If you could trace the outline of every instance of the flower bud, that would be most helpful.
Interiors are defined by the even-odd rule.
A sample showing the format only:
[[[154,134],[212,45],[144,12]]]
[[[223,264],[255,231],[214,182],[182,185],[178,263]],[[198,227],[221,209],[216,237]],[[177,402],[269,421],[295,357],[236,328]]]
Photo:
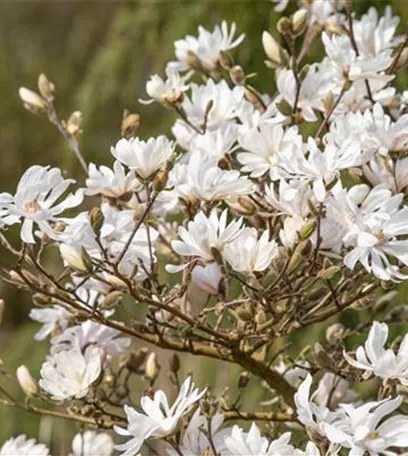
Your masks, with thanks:
[[[145,347],[140,348],[136,353],[131,353],[130,357],[127,362],[127,366],[130,371],[137,373],[140,369],[142,365],[145,361],[148,354],[148,349]]]
[[[340,341],[344,338],[345,332],[345,326],[340,323],[335,323],[328,327],[326,331],[326,340],[330,343],[335,343]]]
[[[51,102],[54,100],[54,94],[55,88],[54,84],[51,83],[45,75],[46,74],[40,74],[39,78],[38,79],[38,87],[39,91],[42,96],[46,101]]]
[[[155,352],[151,352],[148,357],[146,362],[145,371],[145,375],[148,380],[149,380],[151,384],[155,381],[158,375],[160,370],[160,366],[157,360],[157,356]]]
[[[229,70],[229,74],[232,81],[235,85],[240,85],[244,84],[245,80],[245,73],[243,69],[240,65],[235,65]]]
[[[316,343],[314,347],[314,349],[316,360],[317,365],[324,370],[326,370],[331,371],[333,368],[332,359],[324,348],[320,343]]]
[[[24,107],[31,112],[38,114],[43,114],[47,112],[47,107],[45,102],[43,98],[41,97],[35,92],[21,86],[19,90],[19,95],[24,104]]]
[[[61,256],[66,263],[71,267],[77,271],[82,272],[88,272],[89,268],[89,261],[85,257],[81,251],[73,247],[66,244],[60,244],[59,248]]]
[[[38,387],[36,382],[30,373],[26,366],[22,365],[17,369],[16,373],[19,384],[22,389],[28,397],[36,396],[38,393]]]
[[[306,9],[301,9],[297,11],[291,16],[291,26],[292,32],[296,35],[297,35],[301,34],[304,30],[307,23],[308,17],[308,13]]]
[[[325,280],[330,280],[336,273],[340,271],[340,267],[335,265],[333,265],[326,268],[322,270],[320,272],[319,270],[318,277]]]
[[[100,208],[99,207],[95,207],[91,209],[89,216],[90,223],[92,228],[95,233],[95,234],[99,235],[101,229],[104,222],[104,216]]]
[[[277,24],[277,29],[279,33],[284,34],[285,34],[291,31],[291,25],[290,21],[287,17],[283,17],[281,18],[280,18]]]
[[[282,63],[282,49],[278,42],[277,42],[269,32],[264,31],[262,35],[262,43],[266,54],[269,59],[274,63],[281,65]]]
[[[407,64],[408,60],[408,47],[405,47],[400,54],[396,63],[395,69],[398,70],[402,68]]]
[[[179,356],[175,353],[174,353],[170,360],[170,368],[173,373],[177,373],[179,371],[180,367],[180,360]]]
[[[201,61],[199,57],[193,51],[189,50],[187,52],[187,62],[190,68],[197,71],[203,71],[203,66]]]
[[[82,131],[80,128],[82,120],[82,113],[79,111],[74,111],[70,116],[67,121],[66,129],[69,135],[74,137],[80,134]]]
[[[292,108],[289,104],[285,99],[282,99],[281,101],[277,103],[277,107],[280,112],[284,115],[286,116],[290,116],[292,113]]]
[[[225,51],[222,51],[222,49],[219,53],[219,62],[222,68],[226,70],[228,70],[234,66],[234,60],[230,54]]]
[[[307,222],[302,228],[299,232],[300,239],[304,241],[308,239],[314,232],[317,226],[317,220],[313,219]]]
[[[153,181],[153,189],[155,193],[159,193],[163,190],[165,189],[168,179],[169,172],[165,169],[164,170],[160,170],[155,177]]]
[[[247,387],[246,386],[248,385],[250,378],[249,373],[245,371],[241,373],[238,380],[238,388],[242,389]]]
[[[124,112],[121,128],[121,134],[125,139],[129,139],[135,136],[137,130],[140,124],[140,117],[138,114],[134,113],[129,113],[126,109]]]

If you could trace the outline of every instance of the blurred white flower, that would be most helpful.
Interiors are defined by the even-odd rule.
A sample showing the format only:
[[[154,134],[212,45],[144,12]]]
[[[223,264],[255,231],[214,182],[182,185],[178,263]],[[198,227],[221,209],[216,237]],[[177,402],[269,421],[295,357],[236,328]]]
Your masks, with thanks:
[[[92,346],[98,347],[102,349],[108,358],[113,358],[130,346],[131,339],[127,337],[121,337],[120,331],[114,329],[90,320],[87,320],[81,324],[67,328],[62,334],[55,337],[51,340],[51,355],[62,351],[71,350],[76,350],[82,353]]]
[[[19,222],[23,219],[21,231],[21,239],[27,243],[35,243],[33,232],[35,223],[40,228],[41,232],[53,238],[57,237],[58,233],[54,230],[52,225],[60,221],[59,214],[67,209],[78,206],[83,201],[83,194],[81,188],[74,194],[70,194],[63,200],[57,203],[70,185],[76,181],[69,179],[63,179],[60,169],[38,166],[32,166],[25,172],[21,178],[14,196],[8,193],[0,193],[0,218],[3,223],[7,225],[12,225]]]
[[[218,68],[219,51],[227,51],[236,47],[245,39],[244,33],[235,39],[236,28],[236,24],[232,23],[229,31],[227,22],[223,21],[220,25],[215,26],[213,32],[209,32],[201,26],[198,27],[198,37],[187,35],[184,39],[178,40],[174,43],[177,61],[172,61],[167,64],[167,69],[178,71],[183,71],[191,68],[191,60],[198,58],[205,71],[210,71]]]
[[[72,442],[72,451],[74,452],[69,455],[72,456],[112,456],[114,448],[114,444],[112,439],[110,435],[106,433],[99,433],[92,431],[84,431],[76,434]]]
[[[50,454],[49,450],[44,444],[38,443],[33,439],[27,439],[26,435],[22,434],[17,437],[7,440],[3,445],[0,450],[0,456],[49,456]]]
[[[399,448],[408,447],[408,417],[403,415],[396,415],[383,421],[384,417],[394,411],[401,405],[403,400],[400,396],[393,399],[388,399],[378,402],[370,402],[355,408],[352,404],[343,404],[339,406],[345,414],[339,417],[331,423],[324,423],[326,437],[332,444],[339,444],[344,447],[350,449],[350,454],[357,456],[362,456],[367,453],[375,455],[383,454],[386,455],[393,455],[398,454],[391,451],[391,448]]]
[[[381,378],[385,381],[389,379],[395,379],[401,382],[402,385],[408,386],[408,333],[401,342],[398,352],[396,353],[391,349],[386,349],[384,347],[388,337],[388,327],[386,323],[373,322],[366,341],[364,347],[358,346],[356,353],[356,359],[354,359],[345,352],[344,356],[347,362],[358,369],[362,369],[369,373]]]
[[[141,183],[136,179],[134,171],[130,171],[126,174],[124,168],[119,161],[115,161],[112,169],[105,166],[100,166],[99,169],[92,163],[89,165],[88,176],[86,180],[86,184],[85,195],[95,195],[99,194],[108,198],[120,199],[124,197],[130,197],[137,190],[141,188]]]
[[[131,456],[137,454],[142,446],[144,441],[151,437],[156,438],[162,438],[172,434],[176,429],[179,419],[190,411],[194,404],[205,394],[205,390],[199,391],[191,380],[189,376],[181,386],[178,396],[172,406],[169,405],[166,395],[163,391],[159,390],[155,392],[153,399],[147,396],[142,397],[141,402],[141,407],[144,413],[140,413],[133,408],[125,405],[124,409],[127,416],[128,426],[126,430],[115,425],[114,429],[117,434],[132,438],[125,443],[118,445],[115,448],[120,451],[122,456]]]
[[[248,433],[244,432],[241,428],[235,425],[232,429],[231,435],[225,438],[225,445],[230,454],[234,456],[278,456],[293,455],[294,448],[289,443],[291,436],[290,431],[283,434],[276,440],[269,442],[267,438],[261,436],[260,431],[257,425],[253,423]]]
[[[278,246],[274,240],[269,241],[269,231],[264,231],[258,240],[258,231],[254,228],[244,228],[234,240],[227,244],[222,253],[223,257],[231,266],[234,271],[249,274],[266,270],[270,265],[272,261],[278,254]]]
[[[164,136],[160,136],[156,138],[151,138],[146,141],[141,140],[137,138],[131,138],[128,140],[123,138],[118,141],[115,147],[110,148],[112,155],[137,173],[141,178],[146,179],[150,178],[159,170],[165,167],[166,162],[172,157],[175,147],[174,143]]]
[[[203,266],[201,265],[196,265],[191,273],[192,281],[201,289],[212,295],[218,296],[219,292],[220,282],[223,276],[221,272],[220,267],[216,262],[212,262]]]
[[[43,365],[41,369],[41,379],[39,382],[40,386],[56,401],[62,401],[66,399],[75,398],[79,399],[87,395],[91,385],[100,377],[104,355],[101,349],[95,347],[91,347],[83,354],[77,350],[69,350],[60,352],[48,357],[47,361]]]
[[[44,308],[35,308],[30,310],[29,317],[33,320],[43,324],[40,330],[35,334],[34,338],[39,341],[43,340],[51,334],[56,330],[60,330],[62,331],[66,329],[72,316],[72,314],[64,308],[58,305],[53,305],[55,306]]]
[[[183,98],[183,94],[189,89],[189,85],[186,82],[190,75],[184,76],[180,76],[178,72],[168,68],[166,71],[166,78],[164,81],[159,75],[152,75],[146,86],[146,91],[151,98],[148,100],[138,100],[143,104],[149,104],[155,101],[165,104],[171,105],[175,103],[180,103]]]

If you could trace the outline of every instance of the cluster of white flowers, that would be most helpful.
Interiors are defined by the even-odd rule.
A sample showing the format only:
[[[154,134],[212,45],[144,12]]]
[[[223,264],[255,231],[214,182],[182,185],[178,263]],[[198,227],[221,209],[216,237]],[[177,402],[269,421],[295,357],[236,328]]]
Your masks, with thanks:
[[[385,298],[376,305],[371,295],[381,287],[392,287],[408,278],[408,95],[392,85],[408,58],[408,37],[397,35],[399,20],[387,6],[382,17],[373,7],[359,19],[351,10],[351,2],[338,0],[302,0],[296,13],[280,19],[277,27],[280,41],[266,30],[262,37],[268,71],[275,72],[276,93],[258,93],[230,52],[242,43],[245,35],[236,35],[236,25],[218,24],[211,33],[200,26],[196,35],[175,42],[176,60],[167,63],[165,79],[154,74],[145,87],[151,103],[158,102],[176,115],[171,139],[164,135],[146,139],[137,138],[135,115],[123,118],[122,137],[111,149],[112,168],[81,161],[86,175],[74,193],[65,193],[76,181],[64,178],[61,170],[37,165],[26,170],[14,194],[0,193],[0,243],[17,257],[16,266],[0,266],[5,281],[32,292],[36,308],[30,311],[30,319],[43,324],[34,339],[41,341],[50,337],[50,351],[40,371],[39,384],[23,365],[17,370],[17,380],[29,399],[54,402],[71,418],[93,428],[113,429],[118,436],[117,450],[124,456],[134,456],[157,439],[168,456],[271,456],[398,455],[408,448],[408,416],[403,414],[408,384],[408,334],[385,348],[390,323],[407,320],[406,308],[383,311]],[[154,388],[160,369],[156,354],[133,343],[136,338],[166,349],[203,355],[240,365],[244,371],[237,384],[243,393],[250,376],[260,377],[273,393],[273,398],[262,405],[272,411],[241,412],[241,396],[231,402],[229,392],[216,398],[210,389],[197,389],[190,376],[181,384],[179,358],[171,360],[170,378],[178,393],[172,405],[163,390]],[[282,351],[272,357],[275,341],[314,323],[321,322],[350,307],[356,312],[369,307],[370,312],[359,319],[359,326],[347,328],[338,323],[327,328],[325,343],[301,351],[297,360]],[[53,104],[54,86],[42,75],[39,81],[39,95],[24,88],[19,94],[30,111],[50,115],[80,158],[77,124],[72,120],[58,124]],[[75,436],[71,447],[73,456],[112,455],[115,446],[110,434],[86,431]],[[3,444],[0,455],[49,455],[47,447],[22,435]],[[308,49],[320,36],[324,51],[323,60],[304,64]],[[376,319],[387,323],[373,322],[365,344],[351,353],[349,337],[357,336]],[[137,406],[133,396],[133,376],[141,376],[147,386]],[[21,223],[21,247],[14,247],[8,233]],[[362,401],[353,384],[372,379]],[[43,252],[58,254],[61,261],[50,270]],[[228,424],[229,419],[254,420],[250,425]],[[289,1],[279,0],[275,9],[284,11]],[[41,409],[28,404],[19,406],[41,414]],[[277,421],[276,426],[260,426],[258,421]],[[312,395],[313,377],[318,385]]]

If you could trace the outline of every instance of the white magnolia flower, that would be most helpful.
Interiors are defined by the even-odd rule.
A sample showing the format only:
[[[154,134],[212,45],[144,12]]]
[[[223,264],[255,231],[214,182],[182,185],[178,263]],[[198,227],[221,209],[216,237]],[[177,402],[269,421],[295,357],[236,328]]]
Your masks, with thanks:
[[[370,330],[366,341],[364,347],[358,347],[356,353],[356,360],[351,357],[345,352],[344,355],[348,363],[355,367],[372,373],[376,376],[381,378],[385,381],[388,379],[395,379],[399,381],[404,385],[408,386],[408,333],[404,338],[397,353],[390,349],[385,349],[385,344],[388,337],[388,327],[386,323],[382,323],[374,322]]]
[[[229,242],[231,242],[239,235],[242,230],[242,219],[234,220],[227,225],[227,210],[224,210],[219,217],[217,211],[213,209],[208,218],[203,212],[199,212],[194,218],[195,219],[187,224],[187,228],[180,226],[178,232],[181,239],[172,241],[172,248],[179,256],[198,257],[206,261],[215,261],[213,249],[221,252]],[[173,268],[167,268],[170,272]]]
[[[245,432],[237,426],[233,427],[230,436],[226,437],[225,441],[225,445],[227,449],[232,456],[278,456],[293,455],[294,448],[289,443],[291,436],[289,432],[283,434],[276,440],[269,442],[267,438],[261,436],[260,431],[256,424],[253,423],[248,433]]]
[[[287,173],[288,176],[298,179],[309,181],[311,182],[316,199],[321,202],[324,201],[327,192],[326,187],[334,182],[338,177],[341,170],[361,165],[361,156],[359,143],[356,141],[347,141],[339,149],[335,144],[331,143],[326,144],[323,151],[319,149],[314,139],[310,137],[308,140],[308,155],[306,156],[302,148],[296,147],[291,149],[289,153],[278,153],[277,158],[277,162],[283,173]]]
[[[391,64],[393,59],[391,50],[385,50],[377,55],[370,54],[362,55],[357,55],[352,46],[350,38],[344,35],[340,36],[333,35],[330,37],[323,31],[322,38],[328,58],[333,70],[333,77],[337,79],[341,85],[347,79],[354,81],[360,79],[379,79],[385,82],[392,80],[394,76],[385,75],[385,71]]]
[[[103,352],[98,348],[92,347],[83,354],[77,350],[69,350],[60,352],[50,356],[41,368],[41,379],[39,383],[42,388],[51,395],[54,400],[61,401],[72,398],[83,398],[88,392],[90,387],[99,377],[101,373],[103,358]]]
[[[92,431],[87,431],[76,434],[72,442],[72,449],[73,453],[69,456],[110,456],[113,454],[114,444],[112,439],[110,435],[106,433],[99,433]]]
[[[189,89],[189,85],[186,82],[190,75],[184,76],[185,77],[180,76],[178,72],[167,68],[166,73],[166,78],[164,81],[159,75],[152,75],[146,86],[146,91],[151,98],[150,100],[138,100],[143,104],[149,104],[155,101],[165,104],[173,104],[181,101],[184,93]]]
[[[403,415],[395,415],[383,421],[384,417],[394,411],[402,404],[402,397],[396,397],[395,399],[385,400],[378,402],[369,402],[359,407],[355,407],[350,404],[343,404],[340,406],[344,413],[343,417],[339,417],[331,423],[325,423],[324,426],[326,435],[329,441],[335,444],[339,444],[344,447],[350,449],[350,455],[357,456],[362,456],[367,453],[374,455],[397,455],[390,448],[399,448],[408,447],[408,417]]]
[[[227,21],[222,21],[221,26],[216,25],[212,33],[208,31],[201,26],[198,27],[198,37],[187,35],[184,39],[178,40],[174,43],[177,60],[168,63],[167,68],[178,71],[183,71],[189,69],[192,58],[198,58],[205,71],[210,71],[218,68],[219,51],[227,51],[236,47],[241,44],[245,37],[244,33],[237,38],[234,38],[236,31],[236,26],[233,22],[229,31]]]
[[[196,135],[189,145],[189,150],[202,151],[206,154],[212,157],[216,157],[218,160],[233,151],[238,135],[238,129],[236,124],[231,123],[227,123],[211,130],[209,128],[203,135]]]
[[[269,232],[265,230],[258,240],[258,231],[254,228],[244,228],[236,238],[232,242],[228,243],[223,251],[223,257],[231,266],[234,271],[249,274],[264,271],[269,267],[272,261],[278,254],[278,246],[274,240],[269,241]]]
[[[347,403],[356,401],[358,397],[357,393],[350,388],[350,383],[342,378],[330,372],[326,372],[319,382],[313,397],[315,403],[320,406],[325,406],[331,409],[336,409],[340,403]]]
[[[196,265],[192,271],[191,274],[192,281],[201,289],[212,295],[219,296],[220,288],[220,282],[223,276],[219,265],[215,262],[204,265]]]
[[[343,242],[346,247],[352,247],[351,251],[345,256],[344,261],[347,267],[353,270],[357,262],[361,263],[367,271],[384,280],[396,280],[406,278],[399,271],[398,266],[390,262],[389,257],[393,257],[408,266],[408,241],[397,238],[408,233],[408,226],[406,222],[408,214],[408,208],[399,209],[404,195],[402,194],[392,195],[391,191],[384,186],[378,186],[371,190],[365,185],[356,185],[349,190],[341,189],[335,192],[327,205],[327,218],[337,223],[343,235]]]
[[[330,89],[331,82],[327,77],[327,72],[320,69],[318,65],[312,65],[301,85],[298,99],[296,107],[300,110],[303,118],[306,122],[313,122],[318,120],[314,110],[323,111],[323,100],[325,96]],[[296,93],[296,80],[292,70],[280,69],[276,79],[277,87],[281,97],[293,108],[295,107]]]
[[[90,320],[88,320],[79,325],[68,327],[61,335],[54,337],[51,341],[51,355],[62,351],[71,350],[76,350],[82,352],[92,346],[102,348],[107,357],[112,358],[116,356],[128,348],[131,342],[130,338],[126,337],[121,337],[120,331],[114,329]]]
[[[27,439],[26,435],[22,434],[17,437],[7,440],[0,449],[0,456],[49,456],[50,454],[49,450],[44,444],[38,443],[33,439]]]
[[[294,396],[297,416],[299,420],[306,428],[323,436],[325,436],[325,427],[326,423],[330,423],[338,417],[338,412],[331,412],[325,405],[317,405],[310,396],[310,390],[312,382],[312,378],[309,373],[299,387],[297,392]]]
[[[180,447],[181,453],[185,456],[195,456],[205,454],[206,451],[211,451],[211,445],[206,433],[208,432],[209,426],[208,420],[201,414],[201,410],[198,408],[190,420],[188,425],[184,432]],[[225,441],[226,437],[230,435],[231,431],[231,428],[220,429],[224,420],[222,414],[215,414],[211,420],[211,440],[218,453],[223,455],[226,454]],[[178,456],[179,454],[173,448],[169,448],[167,452],[169,456]]]
[[[95,195],[99,194],[108,198],[120,199],[125,197],[129,199],[135,191],[141,187],[140,183],[136,178],[133,170],[126,174],[124,168],[119,161],[114,161],[113,170],[105,166],[100,166],[99,169],[92,162],[89,166],[86,182],[87,187],[84,194],[91,195]]]
[[[123,138],[118,141],[115,147],[110,148],[113,156],[133,170],[144,179],[150,178],[159,170],[165,167],[166,162],[172,157],[175,147],[174,143],[164,136],[160,136],[156,138],[151,138],[146,141],[141,140],[137,138],[131,138],[128,140]]]
[[[240,145],[246,151],[238,153],[237,158],[240,163],[244,165],[241,170],[250,173],[251,177],[257,178],[263,176],[267,171],[272,179],[276,179],[276,156],[278,152],[285,154],[293,147],[302,148],[302,139],[298,132],[297,127],[291,127],[285,131],[281,125],[266,124],[259,127],[259,129],[254,128],[245,133],[240,136],[239,141]]]
[[[231,89],[226,81],[222,80],[217,83],[210,79],[203,85],[191,84],[191,100],[186,96],[182,105],[187,117],[191,123],[197,127],[203,124],[206,118],[206,125],[207,129],[219,128],[223,124],[228,123],[235,120],[239,110],[244,102],[244,88],[241,86],[236,86]]]
[[[116,449],[122,452],[122,456],[131,456],[137,454],[142,446],[144,441],[151,437],[156,438],[162,438],[171,434],[175,431],[180,418],[189,412],[195,403],[205,394],[205,390],[199,391],[192,382],[189,376],[181,386],[179,394],[172,406],[169,405],[167,398],[164,392],[160,390],[156,391],[152,399],[145,395],[141,400],[141,407],[144,413],[137,412],[134,408],[127,406],[124,409],[127,416],[128,425],[127,429],[114,426],[115,432],[122,436],[132,437],[128,442],[116,446]]]
[[[398,159],[392,158],[389,156],[386,157],[378,155],[363,166],[363,173],[365,177],[373,187],[380,185],[385,185],[391,190],[393,194],[402,193],[404,189],[408,186],[408,157]]]
[[[256,187],[247,177],[241,176],[239,170],[224,170],[218,167],[218,161],[217,157],[211,156],[197,149],[192,155],[186,170],[187,174],[187,184],[178,189],[180,194],[184,196],[186,200],[194,199],[198,199],[206,201],[217,201],[235,197],[244,196],[254,192]]]
[[[384,16],[380,17],[376,8],[370,7],[367,13],[363,15],[360,20],[354,21],[353,28],[354,35],[359,52],[364,55],[378,55],[385,50],[394,47],[398,41],[394,37],[401,18],[392,15],[392,8],[388,5],[385,9]]]
[[[44,308],[36,308],[30,310],[29,317],[33,320],[43,324],[40,330],[35,334],[34,338],[39,341],[43,340],[51,334],[56,330],[62,330],[62,331],[66,329],[72,316],[72,314],[64,308],[58,305],[53,305],[55,306]]]
[[[60,169],[38,166],[32,166],[25,172],[21,178],[14,196],[8,193],[4,193],[0,194],[0,218],[2,222],[7,225],[12,225],[18,223],[23,219],[21,231],[21,239],[27,243],[36,243],[33,234],[34,224],[38,225],[42,233],[46,234],[52,238],[56,238],[57,234],[53,229],[52,225],[60,221],[58,215],[67,209],[78,206],[83,201],[83,194],[81,188],[74,194],[70,194],[63,200],[57,203],[70,185],[76,181],[69,179],[63,179]]]

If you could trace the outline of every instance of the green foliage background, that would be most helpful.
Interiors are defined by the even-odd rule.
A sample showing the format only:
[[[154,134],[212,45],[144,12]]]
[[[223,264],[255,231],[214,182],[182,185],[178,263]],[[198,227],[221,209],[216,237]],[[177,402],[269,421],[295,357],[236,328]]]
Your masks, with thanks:
[[[274,73],[263,66],[264,55],[261,44],[261,32],[268,29],[276,35],[275,28],[277,17],[270,0],[199,0],[81,1],[0,1],[0,155],[0,191],[13,191],[22,173],[32,164],[57,165],[74,175],[80,170],[72,155],[58,133],[43,119],[32,115],[23,109],[17,94],[19,86],[35,87],[39,73],[44,72],[57,86],[57,106],[61,116],[66,117],[77,108],[84,113],[84,134],[82,149],[87,160],[107,164],[112,162],[109,148],[118,139],[122,112],[126,108],[141,115],[140,135],[144,137],[168,132],[172,119],[168,112],[157,105],[143,106],[137,102],[139,97],[145,97],[145,84],[151,73],[162,74],[165,62],[173,57],[173,42],[189,33],[195,34],[199,23],[210,29],[223,19],[236,22],[240,32],[246,32],[247,38],[233,56],[249,72],[255,71],[259,74],[252,82],[259,89],[269,91],[274,85]],[[0,329],[0,358],[12,369],[23,363],[28,365],[36,376],[47,351],[47,343],[33,343],[33,335],[37,327],[26,319],[30,303],[25,294],[0,284],[0,295],[6,302],[5,321]],[[65,455],[69,453],[69,443],[74,431],[73,426],[61,420],[42,419],[0,406],[0,446],[8,436],[23,432],[53,443],[54,455]],[[391,3],[394,11],[402,17],[402,25],[408,19],[408,4],[407,0],[377,1],[354,0],[355,7],[360,13],[374,5],[382,11],[386,3]],[[201,360],[198,369],[213,385],[225,383],[226,376],[236,376],[236,371],[218,371],[216,365]],[[399,80],[401,87],[407,87],[407,71]],[[322,48],[316,47],[312,54],[318,58]],[[255,391],[252,399],[259,399],[261,393]],[[165,363],[167,355],[163,352],[161,360]],[[404,300],[404,289],[398,299]],[[22,396],[15,387],[16,396]]]

